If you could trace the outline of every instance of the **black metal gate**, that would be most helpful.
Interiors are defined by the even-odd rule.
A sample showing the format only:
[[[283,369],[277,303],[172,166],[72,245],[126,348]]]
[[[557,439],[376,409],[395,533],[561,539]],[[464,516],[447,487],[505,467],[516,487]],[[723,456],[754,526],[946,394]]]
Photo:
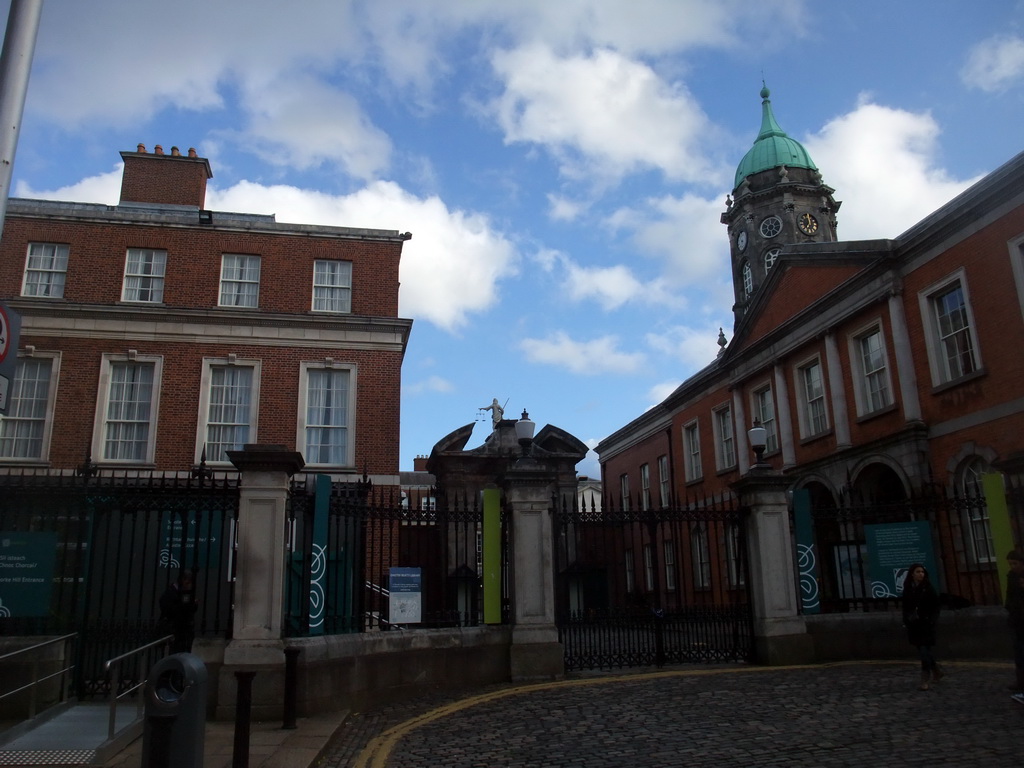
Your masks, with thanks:
[[[589,509],[563,499],[556,513],[557,623],[564,649],[566,671],[574,670],[751,660],[753,651],[753,635],[747,571],[745,515],[728,497],[686,507],[641,510]]]
[[[105,694],[111,687],[102,670],[103,661],[137,647],[157,637],[160,596],[183,569],[193,571],[198,609],[196,636],[226,636],[230,633],[233,580],[233,533],[238,511],[238,482],[236,474],[159,475],[128,470],[115,473],[90,471],[78,476],[29,473],[0,475],[0,536],[27,551],[53,551],[52,561],[38,562],[24,572],[38,572],[50,582],[34,603],[0,617],[0,635],[79,634],[75,683],[80,699]],[[146,670],[122,670],[122,683]]]

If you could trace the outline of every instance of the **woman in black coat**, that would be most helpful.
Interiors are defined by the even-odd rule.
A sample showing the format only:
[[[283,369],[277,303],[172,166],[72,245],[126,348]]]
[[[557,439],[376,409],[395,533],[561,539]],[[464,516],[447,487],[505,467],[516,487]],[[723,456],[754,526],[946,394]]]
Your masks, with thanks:
[[[936,640],[936,627],[939,611],[939,598],[929,579],[926,568],[921,563],[914,563],[909,568],[904,583],[902,599],[903,622],[907,632],[908,642],[917,647],[921,663],[921,673],[920,690],[928,690],[930,678],[938,682],[944,674],[935,661],[933,650]]]

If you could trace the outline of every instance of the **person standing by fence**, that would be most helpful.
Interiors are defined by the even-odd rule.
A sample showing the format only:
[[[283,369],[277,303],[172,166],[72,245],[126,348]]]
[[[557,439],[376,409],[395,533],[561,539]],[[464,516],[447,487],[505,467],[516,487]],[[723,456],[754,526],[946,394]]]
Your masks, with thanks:
[[[1017,548],[1007,553],[1008,568],[1005,606],[1008,612],[1008,619],[1013,646],[1016,675],[1015,692],[1012,696],[1014,701],[1024,705],[1024,553]]]
[[[936,628],[940,606],[938,596],[928,577],[927,569],[921,563],[914,563],[908,569],[903,588],[902,599],[903,622],[907,632],[908,641],[918,649],[921,666],[921,674],[919,690],[928,690],[930,680],[939,681],[944,674],[935,660],[933,650],[936,640]]]
[[[195,635],[195,616],[198,606],[194,592],[194,575],[188,571],[182,571],[178,579],[170,584],[160,599],[161,629],[174,636],[170,653],[190,653]]]

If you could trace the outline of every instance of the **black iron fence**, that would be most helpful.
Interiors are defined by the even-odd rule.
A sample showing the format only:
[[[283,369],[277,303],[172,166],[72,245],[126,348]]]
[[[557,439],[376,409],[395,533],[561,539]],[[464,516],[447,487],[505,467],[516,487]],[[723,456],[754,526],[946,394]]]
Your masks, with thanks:
[[[100,670],[103,661],[152,640],[158,630],[159,598],[183,570],[194,571],[194,596],[197,601],[196,632],[199,636],[227,636],[231,628],[233,537],[238,505],[238,483],[236,474],[162,474],[134,471],[93,471],[78,475],[21,470],[0,476],[0,635],[29,635],[79,632],[79,697],[106,692],[108,684]]]
[[[968,497],[933,486],[905,500],[883,503],[862,500],[852,496],[844,497],[839,505],[829,504],[812,508],[811,513],[814,529],[819,610],[826,613],[895,610],[899,605],[899,590],[879,582],[877,565],[872,567],[872,557],[881,557],[870,545],[867,535],[873,525],[899,529],[909,523],[927,522],[927,550],[934,554],[932,579],[941,593],[946,608],[957,608],[975,605],[998,605],[1002,598],[996,562],[1007,554],[996,550],[992,537],[986,501],[982,496]],[[1021,542],[1024,529],[1024,491],[1019,484],[1009,484],[1006,489],[1015,541]],[[914,558],[921,550],[917,542],[907,547],[907,558]],[[805,582],[809,575],[801,574]]]
[[[332,483],[312,475],[295,477],[291,488],[288,519],[290,543],[286,592],[286,632],[291,635],[330,634],[422,627],[471,626],[483,622],[482,563],[483,512],[476,500],[450,499],[429,490],[403,492],[396,488],[374,488],[368,483]],[[391,586],[396,576],[413,573],[411,603],[394,594]],[[501,571],[504,576],[507,563],[504,526],[502,521]]]
[[[613,509],[566,499],[556,501],[557,619],[567,670],[751,659],[752,653],[752,617],[749,597],[744,512],[731,497],[724,497],[663,509]]]

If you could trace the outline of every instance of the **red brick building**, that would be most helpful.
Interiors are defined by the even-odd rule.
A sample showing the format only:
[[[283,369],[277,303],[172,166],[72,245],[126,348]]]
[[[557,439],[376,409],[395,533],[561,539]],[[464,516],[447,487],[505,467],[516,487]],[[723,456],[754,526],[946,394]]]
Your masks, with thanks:
[[[0,466],[71,470],[89,460],[102,467],[185,471],[205,458],[210,468],[230,468],[225,452],[248,443],[280,444],[301,452],[308,468],[351,479],[366,472],[378,484],[398,483],[401,366],[412,322],[398,317],[399,261],[406,234],[390,231],[277,222],[274,216],[206,210],[205,197],[211,165],[190,149],[189,153],[137,150],[125,153],[121,198],[118,206],[10,199],[0,253],[0,296],[23,317],[11,409],[0,423]]]
[[[900,500],[931,483],[973,493],[980,475],[995,468],[1017,473],[1024,457],[1024,265],[1024,153],[1016,157],[903,234],[891,240],[844,242],[836,238],[838,203],[804,148],[780,129],[764,89],[761,133],[739,166],[722,221],[728,227],[736,301],[734,332],[716,360],[681,384],[668,398],[603,440],[598,447],[606,496],[613,504],[652,507],[728,491],[754,461],[747,434],[756,419],[766,430],[765,461],[792,479],[792,489],[807,488],[816,504],[836,503],[849,494],[879,501]],[[983,512],[964,523],[970,537],[966,559],[979,565],[996,558]]]

